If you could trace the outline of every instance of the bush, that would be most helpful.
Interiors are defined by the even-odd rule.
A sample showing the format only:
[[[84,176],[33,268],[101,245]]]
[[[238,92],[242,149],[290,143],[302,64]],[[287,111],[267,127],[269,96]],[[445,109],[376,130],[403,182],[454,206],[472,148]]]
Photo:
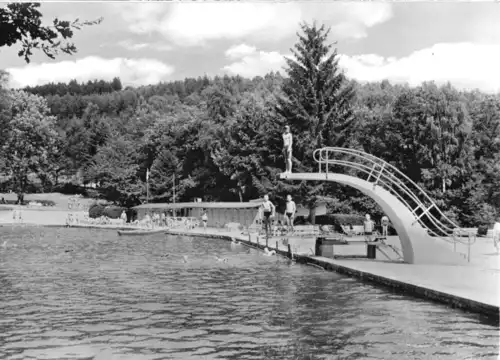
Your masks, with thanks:
[[[56,192],[67,195],[80,195],[87,196],[87,189],[77,184],[71,183],[65,183],[63,184],[59,184],[55,186],[53,191]]]
[[[106,216],[112,219],[116,219],[120,218],[121,215],[124,210],[126,210],[126,208],[115,206],[108,206],[106,207],[105,207],[103,212],[105,217]]]
[[[488,232],[489,226],[487,225],[481,225],[479,226],[478,227],[478,236],[486,236],[487,234],[487,230]]]
[[[333,225],[363,225],[364,221],[364,217],[360,215],[352,214],[332,214],[330,216]]]
[[[98,218],[104,215],[104,212],[105,206],[102,205],[97,203],[94,203],[90,205],[89,210],[89,217],[92,218]]]
[[[57,204],[54,201],[50,200],[36,200],[36,202],[40,203],[44,206],[54,206]]]
[[[18,205],[18,200],[5,200],[6,205],[7,204],[14,205]],[[26,205],[30,202],[26,200],[23,200],[21,204],[22,205]]]
[[[137,220],[138,214],[137,210],[131,208],[126,210],[126,214],[127,216],[128,222],[133,222],[133,221]]]
[[[99,199],[100,197],[100,192],[98,190],[91,188],[87,189],[86,190],[86,195],[88,198]]]
[[[43,193],[44,191],[44,189],[41,183],[39,182],[29,182],[26,187],[25,192],[28,193],[32,194]]]

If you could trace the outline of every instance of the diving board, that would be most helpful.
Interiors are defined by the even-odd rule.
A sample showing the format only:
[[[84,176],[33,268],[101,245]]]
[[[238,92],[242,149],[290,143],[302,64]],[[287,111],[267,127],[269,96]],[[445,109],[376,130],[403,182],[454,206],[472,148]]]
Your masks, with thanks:
[[[400,199],[395,195],[383,187],[358,177],[338,173],[326,172],[321,172],[317,173],[283,173],[280,175],[281,179],[293,181],[330,181],[353,187],[360,191],[374,200],[390,218],[401,242],[403,261],[410,264],[434,264],[459,265],[466,264],[467,261],[462,254],[455,252],[440,239],[431,237],[428,232],[417,219],[417,215]]]

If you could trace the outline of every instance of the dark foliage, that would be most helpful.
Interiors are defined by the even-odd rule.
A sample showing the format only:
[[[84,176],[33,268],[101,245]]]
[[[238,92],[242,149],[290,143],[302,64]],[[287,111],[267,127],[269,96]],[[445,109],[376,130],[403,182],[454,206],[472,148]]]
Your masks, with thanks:
[[[89,208],[89,217],[92,218],[98,218],[104,215],[105,206],[95,203],[96,204],[92,204]]]
[[[251,79],[225,76],[212,78],[200,77],[134,88],[122,88],[120,80],[60,83],[27,88],[28,92],[42,98],[53,116],[57,139],[44,171],[47,183],[57,184],[53,191],[99,197],[122,207],[130,207],[146,201],[146,174],[149,169],[149,202],[173,202],[178,202],[201,198],[205,201],[248,201],[268,193],[281,211],[287,194],[291,194],[296,202],[313,211],[316,204],[325,203],[330,213],[382,216],[381,209],[372,201],[356,190],[338,184],[279,181],[279,175],[284,169],[281,137],[284,123],[291,124],[294,140],[294,172],[318,171],[311,152],[319,146],[340,146],[363,150],[387,161],[398,168],[421,186],[447,215],[463,226],[489,225],[500,216],[500,96],[457,90],[449,85],[439,86],[430,82],[411,89],[408,85],[393,85],[387,81],[365,84],[348,81],[338,67],[338,55],[333,46],[327,44],[328,29],[315,25],[304,25],[295,48],[296,58],[287,62],[286,77],[273,73]],[[0,145],[4,144],[11,115],[0,100]],[[76,177],[78,183],[97,185],[98,191],[74,185],[58,185],[63,174]],[[317,217],[312,213],[310,222],[348,221]],[[335,170],[353,175],[344,167]]]
[[[77,52],[76,46],[67,40],[73,37],[73,30],[78,30],[83,26],[99,24],[102,20],[86,21],[81,22],[77,19],[71,22],[57,19],[54,19],[52,26],[42,26],[42,13],[39,11],[40,3],[10,3],[0,9],[0,48],[4,46],[10,46],[20,43],[22,48],[18,53],[19,57],[24,57],[25,61],[29,63],[34,50],[41,50],[47,56],[52,59],[60,52],[72,55]]]
[[[126,208],[122,207],[112,206],[108,206],[104,208],[103,215],[109,217],[107,218],[116,219],[120,218],[121,215],[124,210],[126,210]]]

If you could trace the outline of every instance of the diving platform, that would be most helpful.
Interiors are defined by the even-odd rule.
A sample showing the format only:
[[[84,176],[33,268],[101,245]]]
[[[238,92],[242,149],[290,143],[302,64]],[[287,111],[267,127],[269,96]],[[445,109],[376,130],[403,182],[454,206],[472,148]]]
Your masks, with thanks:
[[[470,259],[470,252],[465,254],[455,251],[457,242],[470,245],[475,242],[475,235],[466,232],[449,219],[439,209],[431,198],[419,186],[393,166],[383,160],[358,150],[339,148],[322,148],[314,151],[314,158],[319,166],[318,173],[281,173],[280,178],[284,180],[295,181],[330,181],[355,188],[375,201],[391,220],[401,242],[403,261],[410,264],[462,265],[467,263]],[[349,175],[340,172],[340,168],[350,168]],[[454,250],[446,242],[454,243]],[[466,237],[462,238],[465,233]]]

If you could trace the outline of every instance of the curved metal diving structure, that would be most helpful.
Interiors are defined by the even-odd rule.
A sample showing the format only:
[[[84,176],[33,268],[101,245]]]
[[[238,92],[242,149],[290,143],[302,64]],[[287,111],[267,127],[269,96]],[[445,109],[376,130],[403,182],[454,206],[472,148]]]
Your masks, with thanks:
[[[415,223],[419,223],[432,236],[439,237],[448,242],[456,242],[467,244],[475,242],[475,234],[462,228],[442,212],[436,204],[424,190],[407,176],[394,166],[385,161],[370,154],[358,150],[334,147],[327,147],[316,150],[313,154],[315,160],[319,165],[319,172],[322,173],[322,165],[325,165],[325,170],[328,175],[328,165],[340,165],[357,171],[360,178],[359,173],[368,174],[366,181],[374,180],[373,182],[374,186],[381,186],[390,192],[406,205],[415,217]],[[433,209],[440,217],[440,219],[431,213]],[[341,155],[345,159],[337,159],[334,155]],[[461,240],[465,236],[467,241]],[[430,228],[429,223],[434,225]]]
[[[282,174],[282,178],[301,180],[323,180],[339,182],[356,188],[372,198],[382,207],[384,211],[392,213],[394,217],[399,219],[397,229],[401,240],[406,261],[413,263],[419,262],[417,257],[421,259],[430,258],[424,251],[440,251],[434,241],[440,239],[453,244],[455,253],[457,243],[468,245],[470,258],[470,245],[476,241],[476,234],[459,226],[445,214],[422,188],[394,166],[383,160],[372,155],[359,150],[335,147],[324,147],[314,151],[313,156],[319,167],[317,174]],[[343,172],[339,171],[338,166],[345,168]],[[455,257],[449,255],[445,255],[443,250],[442,256]]]

